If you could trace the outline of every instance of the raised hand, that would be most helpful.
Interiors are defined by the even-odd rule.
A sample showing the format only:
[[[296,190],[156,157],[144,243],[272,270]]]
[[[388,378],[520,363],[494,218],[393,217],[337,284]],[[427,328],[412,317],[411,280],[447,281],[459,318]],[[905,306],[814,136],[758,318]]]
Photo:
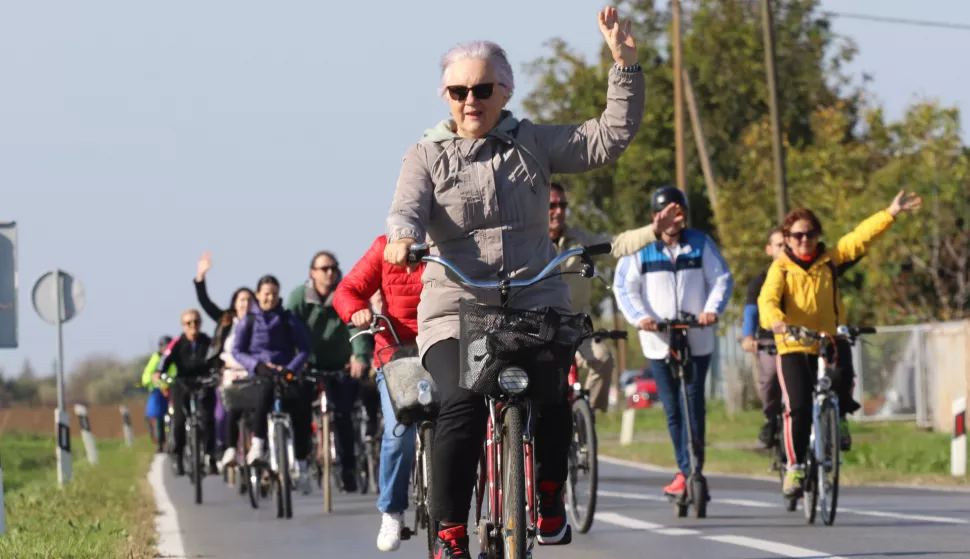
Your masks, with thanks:
[[[654,232],[659,236],[662,232],[666,230],[676,223],[683,223],[685,216],[682,207],[677,204],[670,203],[662,211],[654,215],[653,220]]]
[[[211,252],[204,252],[201,256],[198,262],[197,269],[197,273],[196,280],[199,282],[203,281],[207,272],[211,269]]]
[[[891,215],[895,217],[897,215],[901,212],[910,212],[920,208],[921,206],[921,198],[917,196],[912,192],[907,195],[904,190],[900,190],[892,202],[888,209]]]
[[[600,30],[604,37],[612,53],[615,62],[621,66],[631,66],[638,61],[638,54],[635,40],[631,34],[632,22],[628,20],[621,23],[618,17],[616,8],[606,7],[598,16]]]

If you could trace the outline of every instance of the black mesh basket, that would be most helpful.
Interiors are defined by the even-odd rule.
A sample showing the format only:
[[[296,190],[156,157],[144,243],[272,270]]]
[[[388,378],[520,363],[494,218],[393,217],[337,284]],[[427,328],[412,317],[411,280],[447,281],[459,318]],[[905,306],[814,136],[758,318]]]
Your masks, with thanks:
[[[233,381],[230,385],[222,388],[222,400],[223,406],[227,411],[234,410],[250,411],[258,407],[259,399],[265,394],[264,390],[269,381],[268,379],[257,377],[248,377]]]
[[[536,403],[558,402],[565,394],[568,374],[576,350],[581,340],[592,333],[592,324],[588,315],[582,313],[563,315],[551,309],[521,310],[485,305],[462,299],[459,307],[460,329],[460,373],[459,386],[479,394],[496,397],[502,394],[498,381],[498,373],[515,364],[525,370],[529,376],[529,388],[526,395]]]

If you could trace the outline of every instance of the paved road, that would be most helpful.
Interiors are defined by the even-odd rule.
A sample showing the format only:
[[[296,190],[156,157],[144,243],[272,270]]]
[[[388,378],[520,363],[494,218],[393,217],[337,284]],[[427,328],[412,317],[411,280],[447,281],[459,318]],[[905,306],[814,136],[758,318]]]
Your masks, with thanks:
[[[712,500],[706,520],[674,519],[672,507],[659,494],[671,475],[660,470],[611,461],[601,464],[600,503],[592,530],[586,535],[575,534],[571,546],[535,548],[534,557],[564,559],[628,559],[632,558],[673,559],[719,558],[730,559],[761,559],[793,557],[817,559],[860,558],[970,558],[970,493],[890,488],[844,488],[835,526],[806,525],[802,512],[786,513],[775,485],[763,481],[711,475]],[[256,511],[215,477],[205,480],[205,504],[196,507],[188,480],[173,478],[164,458],[158,456],[150,476],[160,500],[161,549],[169,557],[241,558],[328,557],[385,558],[393,555],[377,551],[375,542],[380,520],[372,495],[336,496],[332,515],[323,514],[321,492],[306,497],[294,495],[294,518],[277,521],[272,500]],[[419,559],[425,556],[423,534],[403,543],[396,556]]]

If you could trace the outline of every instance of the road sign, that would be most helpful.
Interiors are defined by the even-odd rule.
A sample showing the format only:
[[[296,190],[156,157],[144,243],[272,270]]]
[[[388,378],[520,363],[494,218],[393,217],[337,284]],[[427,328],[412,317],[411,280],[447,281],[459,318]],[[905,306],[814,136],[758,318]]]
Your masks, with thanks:
[[[18,304],[17,241],[17,227],[15,222],[0,223],[0,349],[16,349],[18,345],[18,322],[17,318]]]
[[[69,321],[83,309],[84,301],[84,291],[81,282],[65,271],[58,270],[59,282],[55,278],[55,272],[49,272],[40,277],[33,287],[32,296],[33,306],[40,317],[49,324],[56,325],[58,321],[55,309],[60,306],[60,322],[65,323]],[[60,296],[60,305],[58,303],[58,292]]]

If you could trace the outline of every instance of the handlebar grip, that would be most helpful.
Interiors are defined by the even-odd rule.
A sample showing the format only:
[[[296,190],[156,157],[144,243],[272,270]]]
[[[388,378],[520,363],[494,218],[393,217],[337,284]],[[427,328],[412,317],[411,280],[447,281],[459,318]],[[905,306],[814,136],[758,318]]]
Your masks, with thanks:
[[[422,258],[430,254],[430,247],[424,243],[414,243],[408,249],[407,261],[410,263],[420,263]]]
[[[860,334],[873,334],[877,333],[877,329],[874,327],[859,327],[855,330]]]
[[[594,256],[610,254],[612,251],[612,247],[611,243],[600,243],[583,247],[586,254],[590,256]]]

